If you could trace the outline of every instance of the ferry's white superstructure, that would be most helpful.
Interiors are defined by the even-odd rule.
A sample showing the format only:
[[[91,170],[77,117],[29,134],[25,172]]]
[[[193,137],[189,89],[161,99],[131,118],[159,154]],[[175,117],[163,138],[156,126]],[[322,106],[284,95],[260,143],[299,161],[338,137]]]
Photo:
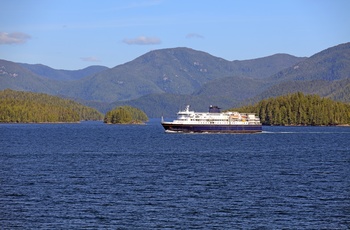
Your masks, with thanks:
[[[190,111],[190,107],[188,104],[185,109],[177,113],[177,119],[171,122],[166,122],[162,121],[162,125],[166,131],[175,132],[216,132],[239,133],[253,133],[262,131],[262,126],[259,118],[252,113],[225,112],[221,113],[219,108],[216,106],[209,106],[209,112],[198,112]]]

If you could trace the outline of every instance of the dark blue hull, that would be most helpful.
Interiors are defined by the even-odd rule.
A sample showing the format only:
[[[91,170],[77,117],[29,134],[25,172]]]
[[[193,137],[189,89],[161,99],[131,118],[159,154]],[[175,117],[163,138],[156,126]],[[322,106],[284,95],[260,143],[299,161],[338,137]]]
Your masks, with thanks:
[[[194,125],[180,124],[162,123],[162,125],[166,131],[177,132],[196,132],[201,133],[199,132],[224,133],[257,133],[262,132],[262,126],[260,125],[200,125],[202,124]]]

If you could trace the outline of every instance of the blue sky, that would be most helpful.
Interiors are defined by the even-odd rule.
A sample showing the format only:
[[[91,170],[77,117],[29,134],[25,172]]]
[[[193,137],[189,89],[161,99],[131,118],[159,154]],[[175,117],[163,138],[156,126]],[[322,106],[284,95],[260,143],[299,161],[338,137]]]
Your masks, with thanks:
[[[152,50],[165,48],[186,47],[206,52],[228,60],[245,60],[268,56],[277,53],[286,53],[297,56],[308,57],[327,48],[350,41],[350,0],[216,0],[211,1],[205,0],[71,0],[2,0],[0,4],[0,59],[33,64],[40,63],[58,69],[81,69],[91,65],[101,65],[112,67],[128,62]]]

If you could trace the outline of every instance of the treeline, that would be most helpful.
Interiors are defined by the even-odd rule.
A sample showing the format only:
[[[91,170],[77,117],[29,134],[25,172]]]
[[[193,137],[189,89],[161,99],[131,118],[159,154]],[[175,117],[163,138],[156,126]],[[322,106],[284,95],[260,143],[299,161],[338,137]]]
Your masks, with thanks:
[[[341,125],[350,124],[350,105],[345,103],[333,101],[333,100],[321,97],[317,95],[305,95],[299,92],[297,93],[263,100],[254,105],[242,107],[234,110],[241,112],[251,112],[255,113],[260,117],[262,124],[267,125],[311,125],[315,126],[328,125]]]
[[[145,122],[149,120],[146,114],[142,111],[136,108],[129,106],[121,106],[107,112],[104,119],[104,123],[113,124],[140,124]]]
[[[17,122],[18,123],[31,123],[76,122],[83,120],[102,120],[104,115],[92,108],[85,106],[74,101],[40,93],[24,92],[6,89],[6,90],[0,92],[0,122],[11,123]]]

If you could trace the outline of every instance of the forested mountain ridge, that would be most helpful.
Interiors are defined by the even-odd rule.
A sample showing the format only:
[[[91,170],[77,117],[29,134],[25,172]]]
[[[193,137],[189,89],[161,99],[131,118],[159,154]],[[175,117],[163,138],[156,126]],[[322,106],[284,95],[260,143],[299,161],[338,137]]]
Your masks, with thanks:
[[[277,71],[290,66],[303,59],[284,54],[280,54],[255,60],[245,61],[228,61],[221,58],[215,57],[207,53],[187,48],[173,48],[151,51],[127,63],[115,67],[84,79],[69,87],[62,94],[67,95],[74,98],[79,96],[86,100],[105,101],[109,102],[130,100],[139,98],[146,95],[164,93],[184,95],[191,94],[199,90],[203,85],[220,78],[241,76],[252,77],[268,77],[273,71]],[[277,56],[280,58],[280,62],[268,61],[269,59],[275,60]],[[270,62],[269,66],[262,65],[261,62]]]
[[[301,81],[320,80],[324,80],[331,81],[345,79],[350,77],[350,42],[333,47],[327,49],[313,55],[305,60],[294,65],[271,76],[271,81],[277,80],[280,81],[289,81],[296,80]]]
[[[271,76],[267,81],[270,86],[263,92],[258,93],[257,95],[253,97],[252,101],[257,101],[265,98],[274,97],[300,91],[309,94],[316,94],[324,97],[328,97],[335,100],[339,100],[345,102],[350,102],[350,89],[350,43],[345,43],[327,49],[315,54],[309,58],[300,62],[293,66],[279,72]]]
[[[42,81],[39,79],[33,78],[32,75],[46,80],[50,89],[44,89],[46,93],[57,95],[63,95],[67,97],[105,102],[122,101],[138,98],[145,95],[161,93],[180,94],[191,94],[199,90],[203,85],[220,78],[241,76],[253,78],[265,78],[304,59],[286,54],[277,54],[270,56],[251,60],[239,61],[229,61],[216,57],[204,52],[186,48],[171,48],[151,51],[129,62],[110,69],[106,69],[92,75],[88,75],[75,81],[69,81],[63,79],[72,79],[66,76],[66,72],[41,65],[36,65],[18,64],[19,69],[27,67],[27,73],[21,72],[16,74],[21,78],[26,78],[28,83]],[[10,88],[18,90],[32,91],[15,79],[8,79],[0,74],[0,79],[5,82],[8,81],[5,88],[0,84],[0,89]],[[33,91],[37,92],[41,91],[35,88]],[[0,66],[7,67],[0,62]],[[18,63],[12,63],[13,66]],[[15,69],[12,72],[16,73]]]
[[[82,120],[102,120],[103,115],[95,109],[85,106],[74,101],[53,96],[41,93],[37,93],[17,91],[7,89],[7,90],[0,91],[0,122],[11,123],[36,123],[59,122],[78,122]]]

